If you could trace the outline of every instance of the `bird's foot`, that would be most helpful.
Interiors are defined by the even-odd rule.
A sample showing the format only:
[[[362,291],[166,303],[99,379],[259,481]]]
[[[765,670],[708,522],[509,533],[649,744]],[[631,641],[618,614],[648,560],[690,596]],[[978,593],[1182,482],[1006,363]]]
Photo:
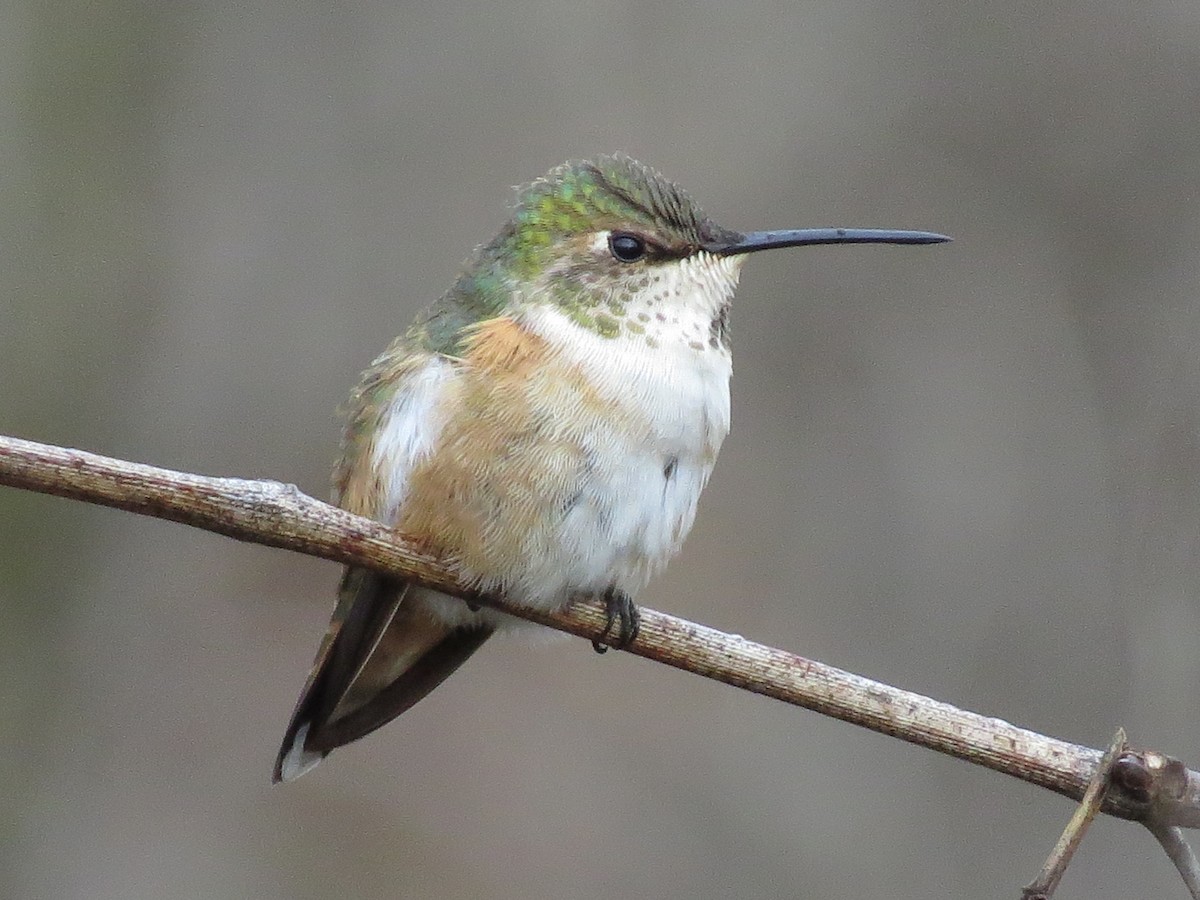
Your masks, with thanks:
[[[610,646],[619,649],[626,649],[636,638],[640,629],[640,612],[629,595],[615,588],[609,588],[603,595],[605,605],[606,619],[605,627],[598,638],[592,641],[594,650],[598,653],[606,653]],[[606,640],[619,620],[619,627],[614,641]]]

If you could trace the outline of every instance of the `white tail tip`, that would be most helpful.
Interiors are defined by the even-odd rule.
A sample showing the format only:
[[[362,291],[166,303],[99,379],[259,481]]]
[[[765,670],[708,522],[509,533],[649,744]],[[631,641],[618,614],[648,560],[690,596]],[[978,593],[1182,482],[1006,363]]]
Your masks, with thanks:
[[[310,724],[306,723],[298,730],[288,751],[281,761],[280,772],[280,781],[289,782],[298,778],[313,768],[324,758],[322,754],[304,749],[304,745]]]

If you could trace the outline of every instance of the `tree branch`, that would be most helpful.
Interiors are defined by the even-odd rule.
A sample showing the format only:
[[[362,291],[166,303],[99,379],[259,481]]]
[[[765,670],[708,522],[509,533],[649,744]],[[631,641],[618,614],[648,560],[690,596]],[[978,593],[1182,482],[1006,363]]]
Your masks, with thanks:
[[[407,542],[386,526],[348,513],[304,495],[294,486],[276,482],[199,476],[0,435],[0,484],[71,498],[179,522],[239,539],[384,571],[590,640],[600,637],[605,617],[601,604],[581,601],[555,613],[526,609],[505,598],[485,596],[458,578],[452,567]],[[1101,761],[1101,752],[1040,734],[849,673],[824,664],[649,609],[642,609],[640,634],[628,652],[809,709],[990,768],[1078,800],[1082,798]],[[1121,756],[1103,803],[1103,812],[1148,824],[1160,835],[1172,826],[1200,827],[1200,774],[1154,751],[1128,750]]]

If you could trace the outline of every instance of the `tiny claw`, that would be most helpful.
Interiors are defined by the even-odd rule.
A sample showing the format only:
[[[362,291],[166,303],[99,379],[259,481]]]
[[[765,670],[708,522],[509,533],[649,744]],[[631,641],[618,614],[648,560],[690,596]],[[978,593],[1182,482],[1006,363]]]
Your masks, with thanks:
[[[598,637],[592,641],[593,649],[600,654],[606,653],[610,646],[620,649],[625,649],[636,639],[640,630],[640,612],[628,594],[615,588],[609,588],[603,595],[605,604],[606,618],[605,626]],[[620,624],[616,640],[611,642],[606,641],[618,619]]]

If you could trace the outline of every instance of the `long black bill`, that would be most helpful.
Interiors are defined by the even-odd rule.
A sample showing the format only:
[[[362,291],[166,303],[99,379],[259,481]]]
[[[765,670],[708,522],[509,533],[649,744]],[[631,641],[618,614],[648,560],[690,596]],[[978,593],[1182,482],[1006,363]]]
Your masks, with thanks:
[[[941,234],[919,231],[879,229],[835,228],[811,228],[807,229],[763,231],[729,235],[731,240],[715,242],[704,248],[710,252],[721,255],[738,255],[776,248],[830,244],[884,243],[889,244],[932,244],[952,241],[949,237]]]

